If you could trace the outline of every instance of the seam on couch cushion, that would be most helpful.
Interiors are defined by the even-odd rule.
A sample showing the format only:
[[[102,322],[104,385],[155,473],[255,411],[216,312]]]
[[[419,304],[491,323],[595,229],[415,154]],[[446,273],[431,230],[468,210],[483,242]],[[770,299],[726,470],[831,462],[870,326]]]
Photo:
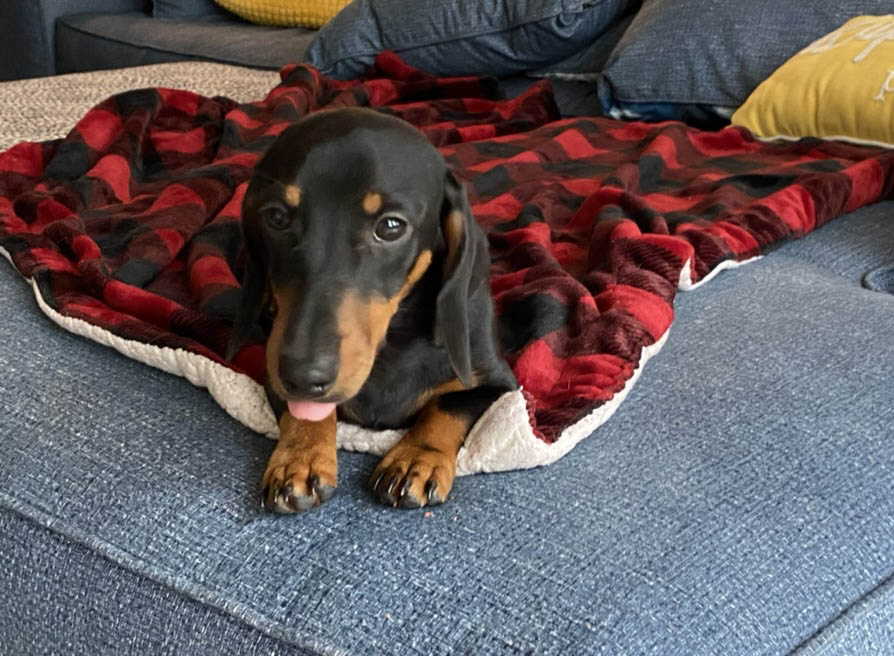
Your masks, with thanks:
[[[173,575],[144,561],[139,555],[131,553],[117,545],[99,540],[83,531],[67,526],[62,519],[0,491],[0,505],[36,524],[84,547],[123,568],[196,601],[225,613],[271,637],[288,643],[293,646],[318,653],[322,656],[347,656],[347,652],[329,644],[324,636],[317,636],[284,627],[253,607],[233,602],[219,592],[204,586],[190,579]]]
[[[836,648],[836,644],[848,649],[845,653],[852,654],[853,643],[848,644],[847,633],[853,630],[854,626],[859,627],[866,625],[857,618],[875,612],[879,603],[887,604],[894,613],[894,570],[888,577],[859,597],[803,641],[790,652],[790,656],[803,656],[836,653],[827,650]],[[894,640],[894,628],[892,628],[890,637]],[[874,654],[891,653],[878,650]],[[894,618],[891,618],[892,627],[894,627]],[[888,645],[894,650],[894,644]],[[839,643],[843,639],[845,643]]]
[[[224,59],[193,51],[186,48],[182,51],[163,48],[140,41],[130,41],[85,29],[79,25],[71,23],[64,19],[60,19],[59,24],[65,28],[94,39],[98,39],[134,49],[154,52],[186,59],[193,59],[231,65],[237,65],[264,70],[279,70],[281,66],[270,66],[254,63],[247,63],[243,60],[235,59]],[[301,61],[302,53],[296,52],[295,62]],[[298,28],[281,28],[285,30],[294,30]],[[157,21],[163,21],[167,19],[151,19]],[[88,16],[82,14],[78,16]]]
[[[129,47],[138,50],[145,50],[181,57],[185,59],[188,58],[224,64],[236,64],[252,68],[256,68],[268,70],[273,70],[266,67],[234,61],[225,60],[192,53],[186,53],[163,49],[158,47],[130,42],[115,38],[97,34],[67,23],[63,23],[64,27],[71,30],[90,37]]]
[[[3,536],[18,542],[36,562],[40,562],[39,557],[48,555],[48,550],[59,549],[67,551],[76,562],[70,564],[66,558],[40,568],[36,575],[53,578],[57,569],[65,574],[66,583],[51,582],[52,589],[58,589],[63,594],[77,590],[101,604],[101,598],[126,588],[132,578],[141,596],[133,601],[145,603],[147,598],[152,599],[163,615],[165,611],[182,612],[185,607],[193,606],[196,614],[207,614],[205,619],[216,624],[215,633],[221,630],[217,622],[230,624],[237,630],[245,631],[250,639],[248,643],[234,643],[240,645],[251,645],[251,653],[261,653],[258,648],[259,639],[274,642],[263,653],[278,653],[287,649],[289,654],[301,652],[302,656],[321,655],[320,651],[310,651],[271,636],[253,625],[233,615],[136,572],[55,530],[42,525],[28,516],[10,508],[0,506],[0,527],[5,529],[10,527],[17,532]],[[20,643],[29,641],[27,634],[18,639],[20,649],[17,653],[36,653],[36,645],[45,646],[59,639],[60,633],[72,641],[66,644],[70,654],[72,646],[81,649],[78,653],[96,653],[102,650],[95,645],[101,644],[104,649],[117,648],[127,644],[129,654],[138,646],[133,640],[134,636],[120,634],[121,627],[115,622],[106,629],[119,634],[120,638],[113,643],[94,641],[104,638],[91,633],[76,635],[86,627],[79,622],[73,626],[75,635],[69,636],[66,626],[71,620],[71,615],[63,613],[58,623],[34,641],[30,647],[22,648]],[[171,625],[147,624],[143,620],[141,624],[149,630],[141,638],[151,640],[153,629],[166,631],[165,644],[154,644],[150,649],[144,645],[139,653],[172,653],[171,646],[167,641],[172,629]],[[107,575],[96,590],[87,589],[77,584],[78,568],[88,568],[92,565]],[[0,646],[5,632],[22,630],[17,623],[10,625],[8,621],[0,624]],[[198,644],[211,645],[203,634],[195,633],[191,638]],[[89,600],[81,607],[72,611],[76,615],[92,611]],[[59,597],[42,594],[51,607],[61,603]],[[66,589],[69,574],[74,577],[75,585]],[[22,599],[14,598],[8,605],[16,606],[22,603]],[[24,609],[27,615],[35,616],[34,607]],[[181,647],[175,647],[174,653],[184,653]],[[22,534],[27,531],[24,542],[20,542]],[[21,585],[34,586],[29,580]],[[11,579],[12,587],[16,588],[15,579]],[[0,615],[4,606],[0,600]],[[173,637],[176,645],[177,636],[174,632]],[[168,600],[158,598],[159,593]],[[93,645],[84,647],[85,641]],[[12,557],[15,561],[18,557],[13,553]],[[156,615],[152,622],[159,621]],[[208,625],[202,624],[203,629]]]

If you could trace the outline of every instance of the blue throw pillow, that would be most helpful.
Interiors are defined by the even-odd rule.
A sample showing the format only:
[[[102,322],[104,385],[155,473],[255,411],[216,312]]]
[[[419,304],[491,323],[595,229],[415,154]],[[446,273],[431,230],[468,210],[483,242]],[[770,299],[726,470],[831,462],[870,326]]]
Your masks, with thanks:
[[[373,62],[376,54],[384,50],[393,50],[409,64],[441,76],[483,74],[504,76],[532,70],[560,61],[587,45],[607,28],[634,0],[355,0],[321,29],[305,55],[308,61],[327,75],[339,78],[351,78],[363,73]]]
[[[224,16],[233,16],[231,14],[219,6],[212,0],[153,0],[153,16],[160,18],[191,18],[213,16],[217,17]]]
[[[643,5],[609,57],[598,83],[600,99],[606,113],[617,117],[640,118],[647,120],[684,119],[699,112],[728,118],[759,84],[794,54],[857,14],[891,14],[891,0],[764,0],[754,3],[744,3],[740,0],[644,0]]]

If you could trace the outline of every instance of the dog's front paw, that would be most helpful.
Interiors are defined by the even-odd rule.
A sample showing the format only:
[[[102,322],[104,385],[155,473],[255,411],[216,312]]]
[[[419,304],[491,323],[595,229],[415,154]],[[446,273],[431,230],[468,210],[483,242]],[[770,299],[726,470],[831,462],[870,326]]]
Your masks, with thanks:
[[[373,493],[380,502],[396,507],[407,508],[415,508],[443,503],[446,499],[454,479],[456,463],[456,456],[433,449],[427,445],[418,446],[411,444],[397,443],[383,458],[372,474],[370,482]]]
[[[320,504],[333,496],[337,483],[337,461],[335,449],[327,445],[291,446],[280,444],[273,452],[262,480],[262,491],[264,507],[270,511],[282,513],[291,513],[303,511]]]

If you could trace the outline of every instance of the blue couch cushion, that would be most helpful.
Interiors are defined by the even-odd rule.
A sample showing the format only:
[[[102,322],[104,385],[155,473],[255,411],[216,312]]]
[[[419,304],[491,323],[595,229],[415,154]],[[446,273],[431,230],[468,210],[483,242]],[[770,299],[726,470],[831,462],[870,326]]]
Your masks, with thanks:
[[[320,30],[307,52],[307,60],[328,75],[348,79],[363,73],[372,63],[376,54],[383,50],[394,50],[409,64],[438,75],[486,74],[507,76],[534,69],[562,60],[593,40],[623,13],[632,0],[479,0],[472,2],[461,0],[355,0]]]
[[[889,0],[847,0],[839,2],[824,0],[742,2],[738,0],[644,0],[642,7],[605,64],[599,92],[606,112],[618,116],[640,117],[649,120],[663,120],[684,115],[692,105],[710,108],[727,117],[743,102],[755,87],[790,57],[813,41],[836,29],[851,17],[862,14],[886,14],[892,12]]]
[[[261,68],[280,69],[283,65],[300,61],[315,32],[301,28],[278,28],[253,25],[237,19],[231,20],[220,16],[198,19],[161,19],[137,13],[119,14],[76,14],[63,17],[58,21],[56,31],[56,64],[59,72],[75,72],[196,59]]]
[[[153,16],[159,18],[190,18],[214,16],[233,16],[231,14],[218,5],[212,0],[153,0]]]
[[[328,505],[298,517],[269,516],[259,511],[257,484],[273,445],[225,416],[204,391],[55,328],[36,308],[11,268],[0,269],[0,368],[0,532],[0,642],[16,653],[50,653],[62,644],[77,654],[159,642],[155,653],[177,653],[176,645],[194,645],[196,629],[217,653],[467,653],[748,655],[790,652],[876,656],[894,650],[890,613],[894,606],[894,494],[890,373],[894,368],[894,297],[861,289],[857,272],[894,252],[893,202],[864,209],[679,298],[669,339],[612,420],[563,459],[547,468],[459,479],[447,504],[424,513],[379,507],[364,488],[374,457],[340,453],[340,488]],[[131,636],[140,615],[148,624]],[[813,263],[835,262],[830,272]]]

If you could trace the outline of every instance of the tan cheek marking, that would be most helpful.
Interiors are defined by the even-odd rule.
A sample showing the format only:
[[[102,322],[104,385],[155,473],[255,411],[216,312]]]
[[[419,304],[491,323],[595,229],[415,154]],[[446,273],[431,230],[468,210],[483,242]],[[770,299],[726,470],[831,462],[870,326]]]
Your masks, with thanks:
[[[404,284],[395,298],[398,298],[398,302],[406,296],[414,285],[418,282],[430,266],[432,259],[432,253],[429,249],[420,253],[407,276]]]
[[[377,212],[381,209],[383,203],[381,194],[370,192],[365,195],[362,204],[364,211],[368,214],[373,214]]]
[[[279,371],[279,353],[286,327],[287,319],[291,312],[293,300],[290,296],[286,296],[279,290],[272,288],[272,294],[277,310],[271,326],[271,331],[267,341],[265,354],[268,379],[274,391],[284,400],[288,397],[281,382]]]
[[[349,397],[354,395],[366,381],[375,359],[378,348],[385,336],[389,324],[400,303],[423,275],[431,263],[433,253],[429,250],[425,250],[418,256],[399,291],[392,298],[376,297],[369,299],[363,299],[350,290],[342,300],[337,311],[336,321],[341,339],[340,348],[340,365],[339,375],[334,386],[337,393]]]
[[[348,292],[342,300],[337,311],[336,320],[340,338],[339,356],[340,360],[339,373],[334,385],[335,393],[348,397],[353,396],[362,386],[371,370],[375,355],[375,349],[371,346],[373,337],[370,317],[372,313],[372,304],[361,299],[354,292]]]
[[[285,202],[290,206],[294,208],[300,204],[301,196],[301,189],[297,185],[291,184],[285,187],[284,198]]]

